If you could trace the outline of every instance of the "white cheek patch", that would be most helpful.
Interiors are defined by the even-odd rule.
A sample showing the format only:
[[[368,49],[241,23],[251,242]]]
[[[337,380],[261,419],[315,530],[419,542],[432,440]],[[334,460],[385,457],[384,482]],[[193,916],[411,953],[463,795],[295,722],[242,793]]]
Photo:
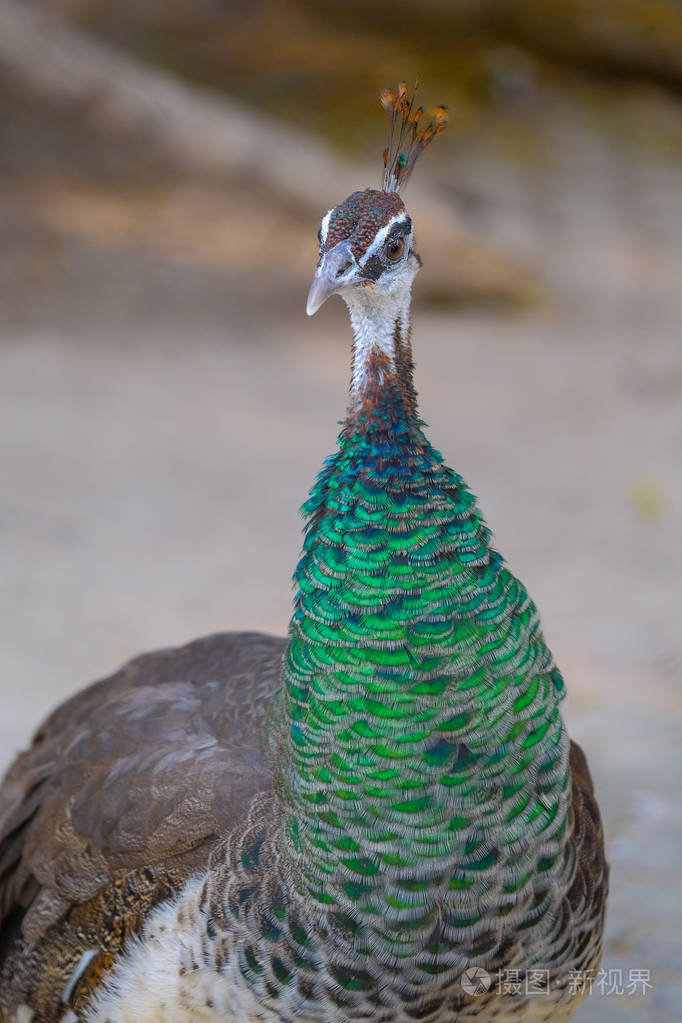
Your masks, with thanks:
[[[373,241],[359,261],[359,266],[364,266],[368,260],[378,252],[383,246],[390,232],[396,224],[403,223],[406,227],[409,219],[403,211],[390,219],[385,226],[378,231]],[[408,251],[412,240],[412,229],[409,234],[405,236],[406,247]]]

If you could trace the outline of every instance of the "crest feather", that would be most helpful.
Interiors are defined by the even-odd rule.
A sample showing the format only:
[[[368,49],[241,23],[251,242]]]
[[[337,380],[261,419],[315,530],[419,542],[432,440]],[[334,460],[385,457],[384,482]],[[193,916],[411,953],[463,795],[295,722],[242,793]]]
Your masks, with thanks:
[[[449,114],[446,106],[437,106],[424,117],[424,108],[414,105],[416,86],[411,97],[405,82],[399,82],[397,89],[383,89],[380,95],[381,105],[391,114],[388,145],[383,153],[384,172],[382,182],[382,190],[389,192],[399,192],[409,179],[417,159],[430,144],[446,128]]]

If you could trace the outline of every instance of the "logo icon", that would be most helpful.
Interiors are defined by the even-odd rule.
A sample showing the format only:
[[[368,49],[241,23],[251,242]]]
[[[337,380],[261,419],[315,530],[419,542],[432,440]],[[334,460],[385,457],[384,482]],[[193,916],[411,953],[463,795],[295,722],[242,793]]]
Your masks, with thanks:
[[[464,992],[471,995],[481,995],[488,991],[491,985],[492,980],[491,976],[486,970],[481,967],[471,967],[463,972],[460,981],[461,986]]]

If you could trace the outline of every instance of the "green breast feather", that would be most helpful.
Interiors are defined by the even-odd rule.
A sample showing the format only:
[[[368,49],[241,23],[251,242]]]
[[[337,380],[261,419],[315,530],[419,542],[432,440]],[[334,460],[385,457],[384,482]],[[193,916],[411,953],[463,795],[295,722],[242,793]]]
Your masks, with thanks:
[[[305,507],[308,523],[303,555],[296,572],[298,588],[285,669],[291,735],[281,787],[288,810],[288,832],[301,854],[307,891],[326,907],[334,906],[372,930],[374,950],[397,965],[401,959],[419,959],[425,976],[453,970],[455,947],[476,959],[476,939],[504,916],[538,915],[556,869],[571,871],[565,839],[568,796],[567,742],[558,708],[564,685],[543,640],[535,605],[489,544],[490,536],[470,491],[427,441],[418,422],[402,412],[400,392],[388,389],[380,406],[350,417],[340,436],[338,453],[328,461]]]

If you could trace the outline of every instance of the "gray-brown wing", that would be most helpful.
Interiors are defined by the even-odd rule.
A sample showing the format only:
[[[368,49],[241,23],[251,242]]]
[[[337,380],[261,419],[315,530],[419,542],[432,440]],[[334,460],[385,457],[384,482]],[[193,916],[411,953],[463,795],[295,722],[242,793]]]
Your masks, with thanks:
[[[79,929],[95,928],[116,885],[139,886],[148,902],[168,894],[168,888],[202,865],[215,838],[230,829],[254,794],[272,786],[272,767],[268,753],[267,716],[279,679],[285,640],[256,633],[212,635],[183,647],[140,656],[110,677],[95,683],[59,707],[40,728],[31,747],[13,763],[0,790],[0,966],[22,944],[24,960],[54,925],[67,926],[67,918],[79,917]],[[88,903],[100,907],[81,920],[78,907]]]
[[[570,741],[570,763],[572,779],[573,841],[576,854],[576,870],[570,890],[567,895],[570,910],[568,914],[574,934],[574,957],[569,965],[575,971],[595,971],[601,959],[606,903],[609,879],[609,869],[605,858],[603,826],[585,754],[577,743]]]

